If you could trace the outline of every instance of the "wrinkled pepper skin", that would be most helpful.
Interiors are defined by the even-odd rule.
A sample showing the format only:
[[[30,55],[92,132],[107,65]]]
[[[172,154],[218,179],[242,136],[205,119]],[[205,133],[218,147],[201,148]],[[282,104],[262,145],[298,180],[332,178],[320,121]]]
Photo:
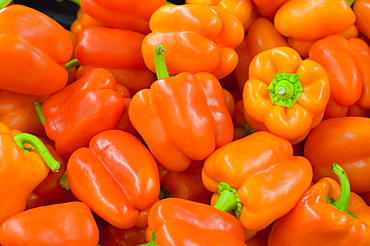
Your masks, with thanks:
[[[317,0],[313,1],[299,0],[292,0],[290,1],[286,1],[277,11],[274,17],[274,24],[276,28],[282,35],[300,40],[317,40],[331,35],[340,33],[350,26],[355,23],[356,17],[350,6],[346,0]]]
[[[311,161],[313,169],[313,179],[316,183],[320,178],[326,177],[330,177],[337,180],[336,176],[331,171],[329,166],[333,163],[338,163],[347,173],[351,186],[352,191],[357,193],[370,192],[370,181],[368,177],[370,170],[370,118],[364,117],[337,117],[322,121],[319,125],[308,134],[304,147],[304,156]]]
[[[23,245],[34,246],[63,246],[67,245],[72,246],[96,246],[98,242],[99,236],[98,228],[90,209],[87,205],[81,202],[71,202],[67,203],[56,204],[35,208],[13,215],[0,225],[0,242],[2,246],[19,246]]]
[[[161,6],[165,5],[166,1],[164,0],[155,0],[137,1],[133,2],[128,0],[113,0],[108,2],[104,0],[81,0],[80,5],[83,11],[101,23],[109,27],[123,29],[131,30],[139,32],[146,34],[150,32],[149,25],[149,20],[153,12]]]
[[[219,79],[227,76],[233,71],[238,61],[238,57],[234,49],[240,44],[244,36],[244,29],[239,19],[229,11],[219,6],[209,6],[196,4],[172,5],[161,6],[150,18],[150,23],[151,33],[147,34],[142,45],[142,53],[147,67],[153,72],[155,72],[155,64],[153,59],[155,48],[159,45],[163,45],[166,49],[166,62],[169,73],[173,75],[183,72],[193,73],[206,72],[212,73]]]
[[[62,157],[67,158],[77,149],[83,146],[87,146],[91,138],[98,133],[105,130],[116,129],[121,118],[124,108],[124,101],[122,97],[116,90],[116,82],[112,74],[106,70],[101,68],[97,68],[92,70],[80,79],[69,85],[62,90],[49,96],[44,102],[42,106],[42,113],[46,120],[44,125],[47,136],[55,142],[56,149]]]
[[[237,246],[245,246],[246,235],[245,230],[239,221],[232,215],[206,204],[191,201],[179,198],[166,198],[155,203],[149,212],[148,219],[147,240],[151,242],[151,236],[150,232],[154,232],[156,236],[155,244],[149,244],[147,245],[166,246],[205,245],[210,245],[214,246],[219,245],[227,246],[232,245]]]
[[[154,82],[154,75],[146,66],[141,51],[141,45],[146,35],[140,33],[128,30],[103,27],[90,26],[81,31],[78,37],[78,42],[75,51],[77,60],[80,64],[77,73],[77,78],[79,78],[94,68],[104,68],[113,74],[117,83],[122,85],[129,89],[130,93],[133,95],[141,89],[149,88],[152,82]]]
[[[303,246],[328,246],[349,245],[368,246],[370,241],[370,207],[366,205],[362,198],[352,191],[350,194],[350,202],[347,210],[359,218],[353,218],[347,213],[336,208],[332,205],[327,203],[327,196],[339,200],[340,186],[334,179],[326,177],[321,179],[311,187],[302,197],[295,207],[286,215],[276,221],[273,225],[269,238],[268,246],[294,246],[298,245]]]
[[[215,193],[212,199],[212,204],[216,204],[221,197],[222,191],[219,184],[225,183],[230,186],[237,202],[234,212],[246,229],[252,231],[258,231],[264,229],[274,221],[287,213],[293,208],[300,198],[307,190],[311,184],[312,178],[312,167],[309,161],[305,158],[301,156],[293,156],[293,149],[291,144],[286,140],[265,131],[258,131],[238,140],[236,140],[214,151],[205,161],[202,176],[203,182],[206,188]]]
[[[108,130],[98,134],[91,139],[88,147],[83,147],[78,149],[73,153],[68,161],[66,174],[70,189],[77,198],[85,203],[98,215],[112,225],[120,229],[128,229],[133,227],[139,223],[139,218],[144,210],[149,209],[158,199],[160,188],[160,183],[158,169],[157,165],[153,157],[141,141],[129,133],[119,130]]]
[[[251,62],[249,68],[249,78],[244,85],[243,96],[246,123],[255,130],[265,130],[288,140],[293,144],[299,143],[306,137],[309,131],[320,123],[322,119],[330,97],[329,79],[326,70],[317,62],[310,60],[302,60],[298,52],[289,47],[276,47],[271,49],[260,52]]]
[[[32,95],[47,95],[59,91],[67,84],[68,78],[68,74],[63,65],[72,57],[73,47],[72,41],[66,30],[54,20],[39,11],[23,5],[14,4],[0,10],[0,47],[0,89],[23,94]]]

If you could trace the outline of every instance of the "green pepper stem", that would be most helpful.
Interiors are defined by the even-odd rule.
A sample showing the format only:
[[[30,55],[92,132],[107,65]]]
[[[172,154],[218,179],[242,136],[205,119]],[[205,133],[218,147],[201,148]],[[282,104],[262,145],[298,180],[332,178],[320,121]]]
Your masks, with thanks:
[[[155,232],[151,232],[152,240],[153,241],[143,244],[137,246],[155,246],[156,244],[156,236]]]
[[[67,70],[71,69],[73,67],[79,66],[81,65],[76,57],[75,59],[73,59],[69,61],[65,64],[64,68]]]
[[[35,103],[34,106],[35,109],[40,121],[44,127],[44,125],[46,120],[42,113],[42,105],[44,104],[40,103]]]
[[[162,45],[158,45],[155,49],[154,54],[154,58],[156,71],[157,79],[161,79],[167,77],[169,77],[169,74],[166,65],[164,56],[165,50],[164,46]]]
[[[356,218],[358,217],[354,215],[348,211],[348,208],[350,200],[350,193],[351,193],[349,180],[347,175],[343,168],[339,165],[337,163],[333,163],[330,168],[332,169],[332,170],[337,176],[339,180],[341,188],[340,191],[340,195],[337,201],[336,202],[333,198],[327,197],[327,199],[328,203],[332,205],[338,209],[349,214],[352,218]]]
[[[66,172],[64,172],[64,173],[60,179],[59,181],[59,185],[60,185],[67,190],[71,189],[70,188],[67,178]]]
[[[168,1],[166,1],[166,5],[168,5],[172,4],[173,6],[173,3]]]
[[[218,185],[218,191],[219,197],[217,201],[214,205],[214,207],[223,211],[228,212],[234,212],[236,216],[236,217],[240,217],[242,204],[237,194],[237,190],[228,184],[221,181]]]
[[[69,1],[74,3],[80,6],[80,0],[69,0]],[[65,0],[57,0],[57,2],[62,2]]]
[[[11,1],[12,3],[12,0],[0,0],[0,9],[2,9],[8,6]]]
[[[159,200],[161,200],[169,197],[169,193],[165,186],[161,185],[160,188],[160,193],[158,197]]]
[[[44,144],[40,139],[33,135],[26,133],[21,133],[13,137],[15,141],[22,151],[29,151],[29,149],[25,148],[24,145],[26,143],[32,145],[38,152],[44,160],[50,169],[54,172],[58,172],[60,165],[60,163],[54,159],[54,158],[50,153]]]
[[[348,6],[352,6],[355,1],[356,0],[347,0],[347,3],[350,5]]]

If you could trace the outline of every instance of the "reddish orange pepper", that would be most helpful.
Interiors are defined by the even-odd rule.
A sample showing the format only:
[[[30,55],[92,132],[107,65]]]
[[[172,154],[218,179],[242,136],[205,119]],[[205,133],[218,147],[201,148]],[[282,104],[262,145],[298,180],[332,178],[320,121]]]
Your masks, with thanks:
[[[202,176],[203,182],[206,188],[215,193],[212,199],[212,204],[219,209],[226,211],[231,212],[237,216],[245,228],[250,231],[258,231],[264,229],[274,221],[289,212],[295,205],[311,184],[312,178],[312,167],[309,161],[305,158],[301,156],[293,156],[293,149],[291,144],[286,140],[265,131],[261,131],[252,134],[223,146],[211,154],[205,161]]]
[[[15,214],[2,223],[0,227],[0,242],[2,246],[22,245],[35,246],[62,246],[66,245],[75,246],[96,246],[98,242],[99,236],[98,228],[90,209],[87,205],[81,202],[70,202],[68,203],[56,204],[35,208]]]
[[[78,69],[77,74],[77,78],[81,77],[93,68],[103,68],[111,72],[114,76],[117,83],[122,85],[129,89],[130,93],[133,95],[141,89],[148,88],[154,81],[154,75],[145,65],[141,52],[141,45],[146,35],[136,32],[127,30],[102,27],[90,26],[81,31],[75,51],[77,60],[81,65]]]
[[[154,51],[158,45],[162,45],[166,47],[166,63],[170,74],[173,75],[183,72],[195,73],[202,72],[208,72],[213,74],[219,79],[227,76],[233,71],[238,61],[238,57],[234,49],[241,43],[244,35],[244,29],[239,19],[229,11],[219,6],[210,6],[194,4],[177,5],[169,4],[161,7],[153,13],[150,19],[151,32],[145,38],[142,45],[142,53],[147,67],[153,72],[155,72]]]
[[[150,32],[149,25],[149,20],[154,11],[161,6],[165,5],[166,1],[164,0],[155,0],[137,1],[133,2],[128,0],[113,0],[108,2],[104,0],[81,0],[80,3],[81,7],[84,11],[86,13],[96,20],[109,27],[131,30],[139,32],[146,34]]]
[[[68,78],[68,72],[61,66],[71,58],[73,47],[72,42],[70,37],[60,24],[46,15],[32,8],[22,5],[14,4],[4,8],[0,12],[0,44],[0,89],[28,95],[47,95],[60,90],[67,84]]]
[[[76,15],[76,19],[72,22],[70,26],[70,30],[74,35],[78,36],[84,28],[88,27],[89,26],[93,26],[106,27],[106,25],[105,25],[91,17],[91,16],[87,14],[80,8],[79,8]]]
[[[62,157],[67,158],[77,149],[83,146],[87,146],[91,138],[98,133],[110,129],[116,129],[122,116],[124,108],[124,101],[122,97],[116,90],[116,82],[112,74],[107,70],[100,68],[95,68],[75,82],[67,86],[60,91],[49,96],[42,105],[42,114],[46,120],[44,124],[46,133],[49,138],[55,142],[56,149]]]
[[[244,229],[240,222],[232,215],[206,204],[191,201],[179,198],[166,198],[155,203],[149,212],[148,219],[147,240],[151,242],[141,246],[155,245],[160,246],[206,245],[213,246],[219,245],[228,246],[247,246],[244,242],[246,238],[246,234]],[[154,232],[156,240],[152,240],[150,232]]]
[[[192,160],[203,160],[217,148],[232,141],[233,135],[233,129],[232,120],[226,104],[223,90],[218,80],[212,74],[204,72],[195,74],[184,72],[169,78],[163,56],[164,50],[164,46],[158,46],[156,50],[157,74],[158,80],[153,83],[149,89],[144,89],[135,94],[131,101],[129,109],[129,117],[132,123],[144,140],[159,164],[172,171],[183,171],[191,164]]]
[[[321,179],[310,188],[302,197],[295,207],[286,215],[276,221],[272,227],[268,242],[268,246],[294,246],[298,245],[303,246],[328,246],[349,245],[368,246],[370,241],[370,207],[366,205],[362,198],[355,193],[350,191],[350,186],[344,170],[334,163],[331,167],[340,180],[340,186],[334,179],[327,177]]]
[[[311,129],[318,125],[323,117],[324,111],[328,102],[330,95],[329,81],[328,76],[324,68],[316,62],[311,60],[302,60],[299,54],[293,49],[289,47],[277,47],[259,53],[252,61],[249,68],[249,79],[245,84],[243,94],[246,121],[251,128],[257,131],[261,130],[265,130],[288,140],[293,144],[295,144],[303,140]]]
[[[330,165],[335,162],[342,166],[348,175],[352,191],[357,193],[361,193],[370,191],[370,181],[368,177],[370,170],[370,160],[369,156],[370,150],[370,118],[364,117],[338,117],[324,120],[315,128],[311,131],[307,137],[304,148],[304,156],[310,160],[314,170],[313,179],[316,183],[320,178],[329,177],[338,180],[336,176],[330,171]]]
[[[0,162],[1,160],[0,178],[1,182],[0,191],[4,198],[0,202],[0,224],[9,217],[23,211],[26,207],[27,199],[32,192],[47,176],[49,172],[49,167],[53,172],[57,172],[60,165],[50,154],[50,153],[40,139],[32,135],[25,133],[20,133],[16,131],[11,131],[4,123],[0,122],[0,141],[1,155]],[[16,134],[14,138],[12,134]]]
[[[83,147],[76,150],[71,156],[68,161],[67,170],[66,174],[69,186],[76,198],[84,202],[98,215],[112,225],[121,229],[127,229],[137,225],[140,221],[141,213],[150,208],[158,199],[160,188],[160,183],[158,169],[157,165],[152,155],[142,143],[134,136],[126,132],[119,130],[108,130],[95,135],[91,140],[88,147]]]
[[[120,229],[115,227],[111,225],[108,225],[106,229],[104,231],[99,241],[100,244],[104,246],[137,246],[137,245],[146,243],[145,234],[146,228],[134,227],[133,227],[129,229]]]

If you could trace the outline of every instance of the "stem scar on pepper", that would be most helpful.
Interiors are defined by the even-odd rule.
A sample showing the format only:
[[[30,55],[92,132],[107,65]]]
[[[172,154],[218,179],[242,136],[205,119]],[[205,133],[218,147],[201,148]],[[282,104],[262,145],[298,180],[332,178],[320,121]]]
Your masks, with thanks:
[[[346,213],[352,218],[356,218],[358,217],[348,211],[348,208],[350,200],[350,185],[348,177],[346,173],[342,167],[336,163],[335,163],[331,165],[331,169],[337,176],[339,178],[341,190],[340,188],[340,195],[337,201],[333,198],[328,196],[326,198],[328,203],[332,205],[338,209]]]
[[[297,74],[291,73],[276,73],[273,79],[267,89],[268,89],[271,100],[273,104],[276,104],[281,106],[286,107],[292,108],[297,101],[304,90],[303,89],[300,81]]]

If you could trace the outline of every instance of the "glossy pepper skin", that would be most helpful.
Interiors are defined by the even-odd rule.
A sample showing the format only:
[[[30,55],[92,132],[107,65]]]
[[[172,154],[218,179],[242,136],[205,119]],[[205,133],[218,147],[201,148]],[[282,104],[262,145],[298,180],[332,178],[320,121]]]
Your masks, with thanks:
[[[154,51],[158,45],[163,45],[166,49],[166,62],[169,73],[173,75],[183,72],[193,73],[204,72],[208,72],[214,75],[219,79],[227,76],[233,71],[238,61],[238,57],[234,49],[240,44],[243,39],[244,33],[243,27],[239,19],[229,11],[219,6],[210,6],[195,4],[186,4],[182,5],[166,5],[161,7],[153,13],[150,19],[150,23],[151,33],[147,34],[142,45],[142,52],[146,65],[151,71],[155,72]]]
[[[329,177],[325,177],[316,182],[302,197],[295,207],[286,215],[276,221],[273,226],[270,233],[268,246],[279,246],[283,245],[290,246],[296,245],[309,246],[313,245],[322,246],[354,245],[365,246],[369,244],[370,238],[370,208],[359,195],[350,191],[350,186],[343,181],[344,177],[339,178],[341,184]],[[339,175],[345,175],[345,173]]]
[[[185,72],[169,77],[164,63],[163,57],[164,47],[158,45],[156,59],[158,55],[157,75],[159,79],[153,83],[149,89],[144,89],[135,94],[131,101],[129,109],[129,117],[133,125],[144,140],[159,164],[172,171],[182,171],[189,167],[193,159],[199,161],[203,160],[217,148],[232,141],[233,137],[233,126],[231,117],[225,102],[224,93],[222,88],[219,82],[214,75],[204,72],[193,74]],[[166,53],[166,56],[171,55]]]
[[[293,208],[300,198],[309,187],[312,180],[312,167],[309,161],[305,158],[301,156],[293,156],[293,149],[291,144],[286,140],[265,131],[258,131],[240,139],[234,141],[220,148],[212,153],[205,161],[202,176],[203,183],[207,189],[215,193],[212,202],[217,208],[234,213],[239,219],[246,229],[252,231],[258,231],[263,229],[274,221],[287,213]],[[230,202],[231,207],[224,207],[223,198],[228,195],[230,195],[229,199],[225,201]]]
[[[282,35],[300,40],[315,40],[323,38],[327,36],[339,33],[343,31],[350,26],[355,23],[356,17],[350,6],[346,0],[318,0],[314,1],[298,0],[292,0],[290,1],[286,1],[277,11],[274,17],[274,24],[276,28]]]
[[[340,35],[331,35],[316,42],[312,45],[309,51],[309,58],[317,62],[324,67],[328,74],[330,86],[330,98],[324,114],[324,118],[341,117],[346,116],[350,106],[358,103],[361,106],[366,108],[369,107],[369,77],[370,71],[368,67],[370,64],[370,54],[368,45],[362,40],[358,38],[353,38],[347,39]]]
[[[157,165],[152,155],[142,143],[134,136],[126,132],[119,130],[108,130],[95,135],[91,140],[88,147],[84,147],[80,148],[74,152],[68,161],[67,170],[66,174],[69,186],[76,198],[84,202],[98,215],[112,225],[121,229],[128,229],[134,227],[138,222],[142,212],[149,208],[155,203],[158,198],[160,186],[159,175]]]
[[[23,5],[14,4],[0,10],[0,48],[0,89],[23,94],[32,95],[47,95],[60,90],[67,84],[68,78],[68,72],[62,67],[71,57],[73,49],[72,41],[67,32],[60,24],[46,15],[34,9]]]
[[[259,53],[251,62],[249,69],[249,77],[244,86],[243,97],[245,112],[245,118],[248,124],[255,130],[264,130],[286,139],[295,144],[303,140],[311,129],[318,125],[321,121],[330,96],[329,78],[324,68],[316,62],[311,60],[302,60],[299,54],[293,49],[289,47],[277,47]]]
[[[31,209],[14,215],[9,218],[0,225],[0,242],[2,246],[14,246],[18,245],[41,246],[60,246],[64,245],[77,246],[83,245],[88,246],[96,246],[98,242],[99,234],[98,228],[90,209],[87,205],[81,202],[69,202],[67,203],[55,204]]]
[[[304,147],[304,156],[311,161],[313,169],[313,179],[316,183],[320,178],[326,177],[330,177],[337,180],[336,176],[330,171],[330,165],[337,162],[347,173],[351,186],[352,192],[361,193],[370,191],[370,182],[368,176],[370,169],[369,153],[370,125],[370,119],[366,117],[337,117],[322,121],[319,125],[308,134]]]
[[[137,1],[133,2],[128,0],[114,0],[109,2],[102,0],[81,0],[80,5],[84,12],[101,23],[109,27],[123,29],[131,30],[139,32],[146,34],[150,32],[149,27],[149,20],[153,12],[161,6],[165,5],[166,1],[164,0],[149,0],[141,2]]]
[[[152,82],[154,82],[154,75],[146,66],[141,51],[141,45],[146,35],[140,33],[128,30],[104,27],[89,26],[83,29],[78,37],[78,42],[75,51],[77,60],[80,64],[77,73],[77,78],[81,77],[93,68],[104,68],[113,74],[117,83],[122,85],[129,89],[130,93],[133,95],[141,89],[149,88]]]
[[[55,159],[51,157],[50,153],[39,139],[26,133],[21,133],[18,131],[10,130],[4,123],[0,122],[0,178],[1,182],[0,189],[0,193],[5,198],[0,201],[0,224],[9,217],[23,211],[26,207],[27,199],[32,192],[47,176],[49,172],[48,164],[54,172],[58,171],[59,165],[60,165]],[[31,146],[24,146],[25,143],[31,143]],[[47,164],[44,159],[48,158]]]
[[[355,24],[358,28],[360,32],[368,38],[370,38],[370,27],[368,24],[370,20],[370,1],[368,0],[356,0],[353,4],[353,10],[356,16],[356,19]]]
[[[155,241],[143,245],[172,246],[176,245],[178,246],[187,245],[217,245],[221,246],[232,245],[245,246],[246,235],[245,230],[239,221],[234,216],[230,214],[215,208],[209,205],[179,198],[166,198],[155,203],[149,212],[148,219],[147,240],[152,241],[150,232],[155,232]]]
[[[55,142],[56,149],[62,157],[67,158],[77,149],[83,146],[87,146],[91,138],[98,133],[110,129],[116,129],[121,118],[124,108],[124,101],[122,97],[116,90],[116,82],[112,74],[107,70],[97,67],[73,83],[67,86],[62,90],[49,96],[44,102],[42,106],[42,113],[45,119],[44,125],[47,136]]]

